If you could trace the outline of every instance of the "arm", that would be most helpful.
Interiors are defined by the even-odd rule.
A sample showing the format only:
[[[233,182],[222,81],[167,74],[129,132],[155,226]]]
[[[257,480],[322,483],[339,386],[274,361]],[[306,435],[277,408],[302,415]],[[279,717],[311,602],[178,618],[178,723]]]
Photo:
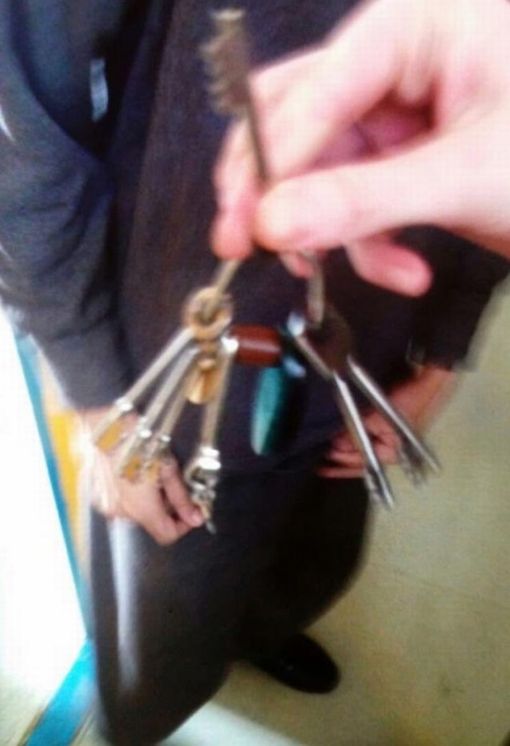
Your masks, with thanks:
[[[76,15],[55,1],[41,4],[34,1],[22,4],[9,0],[0,7],[0,113],[0,296],[17,329],[32,335],[52,366],[67,398],[72,404],[84,407],[104,403],[120,393],[126,383],[127,363],[122,351],[107,246],[108,221],[112,197],[112,186],[106,168],[84,145],[94,137],[89,86],[90,61],[93,51],[93,40],[89,38],[89,47],[74,34],[72,22]],[[82,39],[88,40],[85,26]]]
[[[80,409],[87,432],[105,412],[100,407],[124,391],[129,371],[115,306],[115,277],[109,252],[108,233],[113,187],[105,164],[93,153],[97,137],[90,87],[91,60],[98,51],[99,38],[120,24],[122,3],[98,3],[93,14],[89,3],[63,3],[59,0],[3,0],[0,11],[0,296],[17,328],[32,335],[50,363],[69,402]],[[162,470],[159,485],[131,484],[116,477],[113,463],[90,445],[85,464],[90,466],[94,485],[90,499],[109,517],[126,517],[142,525],[162,544],[171,543],[203,520],[191,503],[175,469]]]

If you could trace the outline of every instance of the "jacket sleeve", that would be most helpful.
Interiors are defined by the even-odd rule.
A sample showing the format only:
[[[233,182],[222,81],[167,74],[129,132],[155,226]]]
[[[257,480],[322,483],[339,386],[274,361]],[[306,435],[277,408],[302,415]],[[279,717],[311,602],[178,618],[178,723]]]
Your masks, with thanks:
[[[116,313],[111,262],[107,252],[109,215],[112,199],[112,185],[105,166],[86,145],[93,123],[90,84],[91,54],[86,44],[87,34],[73,36],[73,4],[54,0],[38,1],[4,0],[0,7],[0,296],[7,312],[17,329],[32,336],[50,363],[69,403],[79,407],[101,405],[119,394],[125,385],[127,370]],[[73,38],[83,40],[75,44]]]
[[[470,242],[434,228],[427,228],[417,237],[418,229],[413,230],[413,242],[431,263],[435,276],[433,287],[419,307],[415,334],[410,355],[414,361],[434,363],[445,368],[470,366],[476,346],[475,342],[484,314],[489,307],[496,290],[509,274],[510,264],[507,260]]]

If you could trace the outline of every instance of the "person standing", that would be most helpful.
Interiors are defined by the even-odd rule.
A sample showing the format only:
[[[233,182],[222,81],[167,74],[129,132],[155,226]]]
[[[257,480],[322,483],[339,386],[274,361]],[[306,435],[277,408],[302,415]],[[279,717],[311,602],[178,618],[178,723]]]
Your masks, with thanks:
[[[2,300],[18,328],[32,335],[52,366],[65,396],[91,428],[109,404],[145,367],[178,324],[182,302],[190,290],[206,282],[214,266],[207,237],[215,206],[211,174],[227,124],[210,110],[197,48],[210,34],[209,2],[185,0],[98,4],[76,0],[65,7],[57,0],[6,0],[0,10],[0,159],[0,272]],[[160,489],[115,479],[110,458],[97,454],[90,494],[90,578],[101,731],[114,744],[156,743],[174,729],[218,690],[234,660],[244,657],[287,684],[311,692],[331,691],[340,677],[334,662],[301,632],[342,594],[359,566],[370,510],[356,460],[326,386],[311,380],[302,426],[283,452],[262,458],[253,456],[247,435],[255,373],[239,367],[235,371],[220,444],[225,466],[216,507],[217,536],[208,535],[197,516],[175,467],[162,472]],[[412,240],[435,267],[437,283],[423,300],[402,298],[369,285],[355,275],[343,253],[333,253],[326,263],[328,295],[353,328],[360,359],[414,422],[421,422],[454,377],[452,367],[466,356],[477,321],[493,289],[507,270],[473,245],[465,246],[442,232],[417,229]],[[322,0],[244,2],[259,64],[320,40],[353,2]],[[303,282],[263,255],[246,263],[232,287],[238,321],[278,326],[303,298]],[[182,464],[190,452],[196,432],[196,412],[190,410],[175,436],[175,460]],[[397,443],[369,411],[365,419],[386,463],[394,459]],[[346,143],[347,156],[366,147],[365,137]]]

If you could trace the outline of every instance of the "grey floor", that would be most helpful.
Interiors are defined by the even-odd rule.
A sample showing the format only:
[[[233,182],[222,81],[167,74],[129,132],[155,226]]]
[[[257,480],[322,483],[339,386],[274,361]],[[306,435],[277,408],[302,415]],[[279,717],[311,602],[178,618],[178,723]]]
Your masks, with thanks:
[[[400,497],[398,508],[391,514],[378,512],[367,562],[360,579],[344,599],[317,624],[313,632],[341,664],[345,676],[342,685],[332,696],[310,697],[287,690],[254,671],[239,666],[218,696],[166,742],[171,746],[261,746],[483,746],[499,746],[510,729],[510,435],[510,298],[506,298],[495,311],[480,349],[477,372],[466,374],[455,398],[429,436],[444,461],[444,474],[416,495],[396,472],[392,475]],[[77,740],[83,746],[100,745],[91,723]]]

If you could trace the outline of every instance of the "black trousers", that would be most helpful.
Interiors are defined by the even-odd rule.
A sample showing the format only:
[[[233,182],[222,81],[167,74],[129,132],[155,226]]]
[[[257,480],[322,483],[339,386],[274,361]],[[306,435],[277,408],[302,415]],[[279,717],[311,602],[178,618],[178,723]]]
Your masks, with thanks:
[[[169,548],[161,548],[142,530],[124,521],[110,525],[92,510],[91,523],[91,568],[93,621],[97,663],[99,722],[103,734],[114,744],[140,746],[164,739],[219,689],[233,660],[277,648],[286,637],[312,623],[345,589],[359,563],[368,516],[367,496],[360,480],[324,480],[313,472],[317,453],[307,454],[275,471],[252,474],[227,473],[223,479],[216,505],[217,535],[211,535],[202,528],[194,531]]]

